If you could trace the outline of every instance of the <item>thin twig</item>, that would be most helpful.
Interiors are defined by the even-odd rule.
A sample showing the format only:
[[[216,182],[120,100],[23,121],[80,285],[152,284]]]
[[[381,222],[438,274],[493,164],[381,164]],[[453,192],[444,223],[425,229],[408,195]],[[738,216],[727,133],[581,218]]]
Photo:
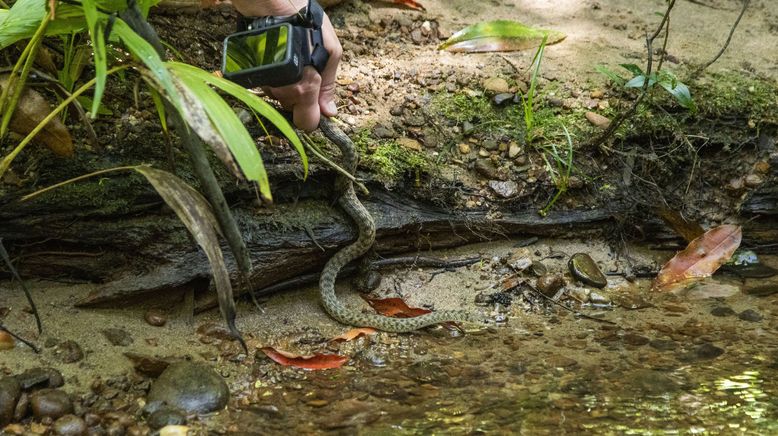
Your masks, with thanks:
[[[593,317],[574,310],[551,298],[542,293],[542,292],[533,286],[528,283],[525,283],[526,286],[538,295],[544,299],[568,311],[578,317],[598,322],[614,325],[619,325],[612,321]]]
[[[369,192],[365,185],[358,181],[354,176],[344,169],[326,157],[317,149],[308,135],[303,133],[301,136],[303,137],[303,143],[309,151],[324,162],[328,166],[351,181],[364,195],[369,195]]]
[[[728,46],[732,38],[733,34],[745,12],[750,3],[750,0],[743,0],[743,6],[739,15],[731,28],[727,39],[725,43],[718,53],[708,62],[701,67],[698,71],[698,74],[717,61],[724,52]]]
[[[2,238],[0,238],[0,255],[8,268],[14,279],[18,280],[28,302],[31,308],[32,313],[34,316],[39,334],[42,333],[42,323],[36,306],[29,290],[13,265],[10,260],[10,258],[2,242]]]
[[[670,18],[669,15],[666,24],[665,31],[662,48],[659,61],[657,66],[656,71],[659,72],[666,57],[667,53],[666,49],[669,37],[670,25]]]
[[[14,338],[16,340],[23,343],[32,349],[34,352],[39,354],[41,350],[34,344],[11,331],[0,322],[0,330],[4,331]]]

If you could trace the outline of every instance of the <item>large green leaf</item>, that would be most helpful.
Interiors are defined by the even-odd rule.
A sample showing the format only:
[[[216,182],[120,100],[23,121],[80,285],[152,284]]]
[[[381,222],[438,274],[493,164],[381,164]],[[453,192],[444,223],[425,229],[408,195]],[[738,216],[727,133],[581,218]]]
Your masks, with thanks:
[[[3,10],[0,14],[0,50],[18,41],[32,37],[42,20],[47,15],[46,0],[17,0],[9,10]],[[56,19],[48,24],[46,35],[54,35],[83,30],[85,22],[81,8],[77,6],[60,3],[57,8]]]
[[[515,21],[507,20],[495,20],[471,25],[456,33],[438,47],[439,51],[445,49],[456,52],[482,52],[523,50],[540,46],[544,38],[547,38],[546,45],[554,44],[563,40],[567,35],[558,31],[532,28]]]
[[[302,144],[294,129],[287,120],[272,106],[257,96],[241,86],[223,78],[215,76],[201,69],[187,64],[171,61],[166,63],[172,70],[179,74],[189,75],[216,87],[236,98],[240,100],[274,125],[292,144],[300,155],[303,165],[305,175],[307,178],[308,166],[308,161]]]
[[[83,8],[93,46],[95,70],[96,76],[96,83],[91,110],[92,117],[95,118],[98,112],[105,87],[107,64],[107,57],[104,32],[103,31],[103,21],[97,9],[96,0],[82,0]]]
[[[258,183],[260,192],[264,198],[271,199],[271,195],[267,175],[260,155],[253,140],[229,105],[207,84],[196,77],[177,71],[174,76],[182,98],[181,113],[184,119],[203,141],[209,144],[219,158],[235,175]]]

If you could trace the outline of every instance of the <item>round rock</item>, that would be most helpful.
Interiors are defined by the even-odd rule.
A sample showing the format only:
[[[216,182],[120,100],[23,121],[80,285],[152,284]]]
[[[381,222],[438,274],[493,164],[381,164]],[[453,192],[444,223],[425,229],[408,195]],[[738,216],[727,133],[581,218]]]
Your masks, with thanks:
[[[21,395],[21,387],[19,382],[13,377],[7,377],[0,379],[0,429],[11,422],[13,420],[16,404]]]
[[[179,411],[173,408],[163,406],[150,415],[147,420],[148,425],[153,429],[158,429],[170,425],[182,425],[186,424],[186,416]]]
[[[73,404],[68,395],[64,391],[53,389],[43,389],[34,393],[31,397],[30,404],[32,409],[33,415],[37,418],[49,417],[53,419],[56,419],[65,415],[73,412]]]
[[[188,414],[213,412],[221,409],[226,405],[229,398],[229,389],[223,378],[206,364],[191,362],[178,362],[170,365],[152,385],[147,398],[147,411],[153,413],[163,405],[167,405],[180,410]]]
[[[53,423],[52,428],[54,434],[65,436],[78,436],[86,434],[87,430],[86,424],[84,420],[72,414],[68,414],[59,418]]]
[[[588,285],[598,288],[604,288],[607,284],[607,279],[591,257],[585,253],[577,253],[572,255],[568,263],[568,266],[573,276],[578,280]]]

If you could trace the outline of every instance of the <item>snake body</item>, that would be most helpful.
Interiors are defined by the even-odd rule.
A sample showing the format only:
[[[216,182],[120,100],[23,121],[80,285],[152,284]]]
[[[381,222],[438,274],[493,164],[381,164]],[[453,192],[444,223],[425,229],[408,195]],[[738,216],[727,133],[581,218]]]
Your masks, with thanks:
[[[478,322],[483,320],[479,315],[464,311],[442,310],[410,318],[395,318],[374,314],[370,314],[348,308],[338,300],[335,291],[335,283],[338,273],[345,265],[364,254],[374,244],[376,231],[374,219],[357,198],[352,181],[341,175],[336,182],[339,206],[351,217],[358,227],[358,237],[356,241],[340,250],[326,263],[319,281],[321,301],[325,309],[331,317],[344,324],[361,327],[372,327],[379,330],[391,332],[408,332],[432,325],[449,321]],[[324,135],[338,147],[343,155],[343,167],[351,173],[355,173],[358,161],[357,150],[350,138],[328,119],[322,117],[319,126]]]

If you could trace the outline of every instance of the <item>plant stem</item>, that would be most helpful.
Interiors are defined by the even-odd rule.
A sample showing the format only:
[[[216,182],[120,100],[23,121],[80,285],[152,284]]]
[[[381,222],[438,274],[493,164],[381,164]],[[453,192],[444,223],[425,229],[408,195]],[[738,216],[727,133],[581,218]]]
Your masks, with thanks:
[[[93,86],[96,82],[96,77],[87,82],[65,99],[30,132],[12,151],[0,161],[0,179],[7,170],[14,159],[36,135],[66,107],[79,96]],[[109,75],[113,73],[130,67],[130,65],[122,65],[113,68],[107,71],[105,75]]]
[[[647,94],[650,81],[650,75],[652,71],[653,57],[653,50],[652,48],[654,39],[658,36],[662,29],[668,21],[670,13],[674,6],[676,0],[670,0],[666,10],[660,23],[653,35],[646,37],[647,57],[647,63],[644,75],[645,79],[643,85],[641,94],[637,98],[629,109],[618,116],[603,133],[589,143],[589,147],[597,147],[601,145],[628,119],[635,113],[640,104]]]
[[[732,38],[733,34],[745,12],[750,3],[750,0],[743,0],[743,6],[739,15],[731,28],[727,39],[725,43],[721,49],[710,61],[705,64],[699,69],[698,74],[717,61],[724,52],[728,46]]]
[[[20,198],[22,202],[30,200],[49,191],[63,186],[72,183],[86,179],[95,176],[117,171],[134,170],[139,166],[123,166],[111,168],[96,171],[63,181],[47,187],[26,195]]]

